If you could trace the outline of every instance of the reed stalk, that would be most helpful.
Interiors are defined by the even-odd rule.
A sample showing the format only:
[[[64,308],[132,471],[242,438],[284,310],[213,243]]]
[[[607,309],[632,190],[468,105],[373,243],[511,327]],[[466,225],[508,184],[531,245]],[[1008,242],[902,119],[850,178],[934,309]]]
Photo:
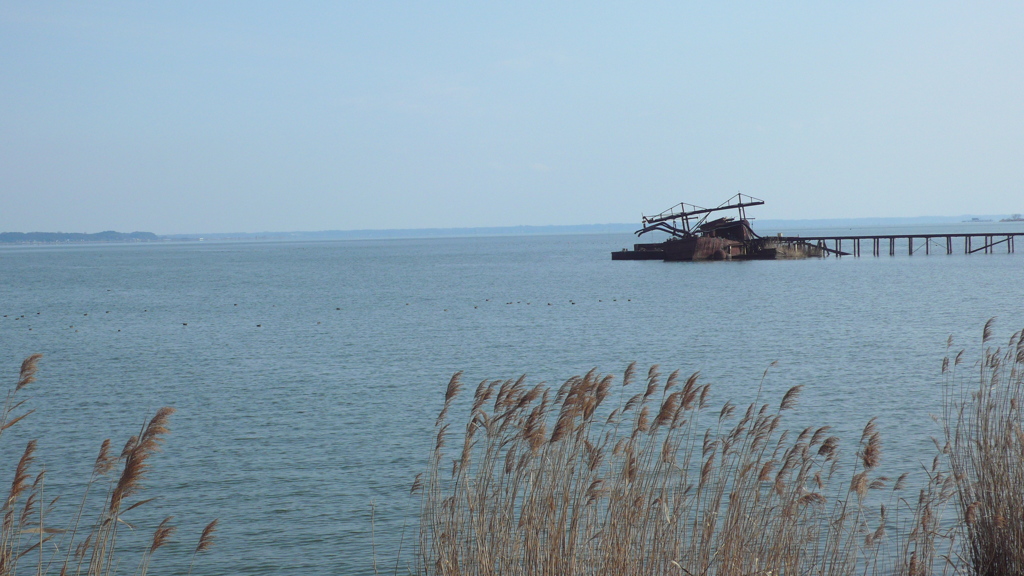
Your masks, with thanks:
[[[614,378],[594,371],[570,379],[557,389],[527,385],[524,378],[480,382],[454,452],[447,452],[453,410],[462,385],[460,372],[449,381],[426,473],[415,480],[412,491],[422,493],[417,571],[429,575],[598,575],[655,574],[696,576],[794,574],[843,575],[879,570],[878,556],[887,520],[884,509],[875,513],[870,495],[881,491],[890,503],[902,488],[877,473],[882,445],[873,420],[865,427],[853,466],[841,467],[839,441],[826,426],[808,428],[795,435],[781,428],[782,417],[796,405],[801,387],[790,388],[777,406],[753,401],[741,414],[731,402],[716,411],[709,409],[709,386],[696,374],[684,379],[676,371],[663,381],[656,365],[636,391],[630,391],[636,366],[629,365],[614,410],[609,405]],[[916,551],[933,532],[921,533],[909,546]],[[930,568],[930,556],[918,562]]]
[[[128,524],[127,513],[153,500],[137,498],[150,467],[150,458],[158,452],[169,430],[169,420],[175,409],[166,406],[157,411],[136,437],[131,437],[118,457],[112,453],[110,439],[103,442],[81,500],[67,527],[59,528],[47,523],[60,497],[44,500],[46,469],[35,466],[37,441],[29,441],[17,463],[10,489],[0,511],[0,576],[16,576],[21,562],[35,560],[33,571],[39,576],[56,572],[61,575],[110,576],[116,573],[120,562],[117,546],[118,527]],[[21,399],[19,393],[34,381],[41,355],[35,353],[22,363],[18,379],[7,395],[0,411],[0,435],[33,412],[21,411],[26,399]],[[175,530],[168,517],[155,528],[151,542],[141,555],[136,574],[147,575],[154,552],[168,542]],[[82,536],[81,524],[89,509],[89,496],[98,486],[104,498],[90,529]],[[205,529],[192,557],[210,548],[217,522],[213,520]]]
[[[962,367],[964,351],[945,357],[942,370],[947,376],[944,399],[944,419],[945,444],[943,451],[949,463],[959,516],[963,521],[958,527],[964,541],[962,557],[966,566],[964,573],[981,576],[1015,575],[1024,573],[1024,431],[1022,427],[1022,408],[1024,404],[1024,331],[1013,333],[1005,348],[992,345],[994,318],[986,323],[983,330],[981,359],[966,376]]]

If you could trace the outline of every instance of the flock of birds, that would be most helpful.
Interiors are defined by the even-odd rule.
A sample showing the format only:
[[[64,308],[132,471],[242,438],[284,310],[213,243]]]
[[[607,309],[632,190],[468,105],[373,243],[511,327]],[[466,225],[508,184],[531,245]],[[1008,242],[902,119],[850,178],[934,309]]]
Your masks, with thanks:
[[[509,301],[504,303],[506,304],[504,305],[522,304],[525,302],[519,301]],[[575,305],[578,303],[571,299],[567,301],[571,305]],[[549,307],[553,305],[550,301],[545,304]],[[618,302],[619,299],[614,298],[610,301],[614,302]],[[527,305],[532,305],[532,302],[528,301],[524,303]],[[604,302],[603,298],[596,301],[600,303]],[[478,305],[474,305],[473,308],[478,310],[479,306]],[[446,308],[442,310],[447,313],[450,309]],[[485,299],[486,302],[490,302],[490,299]],[[626,299],[626,301],[631,302],[631,299]],[[410,305],[410,303],[406,303],[406,307]]]
[[[15,314],[3,314],[0,320],[8,318],[15,320],[30,319],[31,317],[24,314],[19,315]],[[528,305],[532,305],[532,301],[506,301],[504,305],[518,305],[523,304]],[[576,301],[569,299],[568,302],[569,305],[577,305]],[[612,298],[610,302],[619,302],[620,298]],[[547,302],[545,306],[553,306],[553,302]],[[181,322],[182,326],[189,326],[188,322]],[[67,329],[75,329],[75,325],[69,325]],[[257,328],[262,328],[262,323],[254,325]],[[632,302],[631,297],[623,300],[627,302]],[[597,303],[603,303],[604,299],[598,299]],[[342,307],[336,307],[335,311],[341,311]],[[444,308],[442,312],[448,312],[450,308]],[[90,313],[83,313],[83,317],[88,317]],[[474,305],[473,309],[479,309],[479,305]],[[148,309],[143,309],[142,313],[148,313]],[[42,316],[41,312],[36,312],[35,315]],[[110,314],[110,310],[106,310],[104,314]],[[485,302],[491,302],[491,299],[485,299]],[[405,305],[410,306],[411,302],[406,302]],[[34,330],[30,325],[27,330]],[[315,323],[320,326],[320,320]],[[237,303],[232,306],[238,307]],[[122,331],[118,328],[117,332]],[[276,308],[276,305],[271,306]],[[75,332],[79,331],[76,328]]]

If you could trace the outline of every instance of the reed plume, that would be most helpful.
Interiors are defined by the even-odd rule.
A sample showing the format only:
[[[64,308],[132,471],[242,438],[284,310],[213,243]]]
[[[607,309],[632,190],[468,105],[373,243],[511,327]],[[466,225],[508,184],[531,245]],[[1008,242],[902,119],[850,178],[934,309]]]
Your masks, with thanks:
[[[35,375],[37,371],[37,367],[38,361],[42,358],[42,354],[35,353],[29,356],[23,361],[20,369],[19,378],[15,387],[15,391],[19,391],[29,384],[35,381]]]
[[[708,415],[709,386],[695,373],[684,381],[676,370],[662,385],[658,366],[651,366],[639,392],[628,392],[636,372],[635,362],[626,369],[617,406],[607,404],[612,378],[595,371],[569,379],[554,392],[537,386],[526,389],[522,379],[479,384],[453,465],[445,471],[445,442],[436,442],[426,472],[415,479],[412,491],[421,497],[418,571],[427,575],[500,574],[504,575],[679,574],[708,576],[790,574],[846,575],[871,566],[879,574],[878,557],[887,540],[887,523],[906,527],[911,519],[888,518],[885,506],[875,507],[872,493],[886,493],[889,500],[897,498],[896,490],[886,491],[889,478],[872,474],[881,460],[881,439],[873,421],[867,424],[847,482],[840,482],[839,438],[828,434],[829,426],[808,427],[794,437],[780,426],[783,412],[796,407],[801,387],[791,387],[774,413],[767,404],[751,403],[739,418],[731,402]],[[458,387],[450,385],[437,423],[439,439],[447,433]],[[907,552],[921,555],[934,531],[916,535]],[[491,411],[479,400],[495,388],[497,398]],[[914,568],[932,566],[932,556],[914,560]]]
[[[958,527],[966,544],[967,573],[980,576],[997,576],[1024,573],[1024,470],[1024,434],[1022,430],[1024,398],[1024,330],[1014,333],[1004,349],[987,347],[993,336],[995,317],[985,323],[982,335],[982,350],[977,374],[967,377],[955,369],[948,371],[944,395],[944,429],[947,448],[944,453],[950,468],[948,480],[955,492],[959,516],[963,521]],[[964,351],[960,351],[954,364],[958,365]]]
[[[856,573],[921,576],[938,572],[989,575],[1024,574],[1024,498],[1018,488],[1024,484],[1024,414],[1024,334],[1017,332],[1005,349],[984,349],[975,388],[962,384],[964,350],[943,359],[941,372],[950,384],[944,394],[944,442],[935,441],[937,452],[915,497],[903,496],[910,475],[904,472],[894,481],[877,473],[884,452],[876,419],[865,424],[847,482],[840,482],[840,441],[827,426],[807,427],[794,437],[780,426],[782,412],[795,408],[801,387],[790,388],[773,414],[767,404],[751,403],[736,421],[736,406],[727,401],[709,422],[704,413],[710,388],[693,374],[682,387],[676,370],[662,386],[658,366],[652,366],[641,391],[621,397],[616,408],[602,410],[611,380],[593,372],[565,381],[550,404],[538,386],[522,394],[522,379],[480,383],[459,455],[449,475],[441,473],[444,443],[437,442],[426,476],[418,476],[412,491],[422,494],[419,565],[423,574],[795,574],[844,575]],[[448,393],[439,423],[439,439],[446,433],[455,394]],[[944,522],[943,511],[952,500],[958,518]],[[992,341],[994,321],[985,324],[981,344]],[[635,379],[635,363],[624,374],[623,390]],[[493,413],[485,410],[485,399],[498,389]]]
[[[193,552],[188,571],[188,576],[191,576],[195,561],[198,554],[205,552],[211,548],[214,542],[214,533],[218,525],[219,519],[213,519],[203,530],[196,546]]]
[[[67,528],[55,528],[48,524],[50,513],[60,498],[44,499],[45,469],[35,470],[37,440],[29,440],[17,463],[8,495],[0,511],[3,519],[0,529],[0,576],[14,576],[21,562],[31,559],[30,553],[36,556],[34,571],[39,576],[54,572],[87,576],[111,576],[118,570],[117,533],[119,525],[129,525],[125,515],[153,499],[137,500],[129,505],[126,500],[139,494],[150,465],[149,458],[158,451],[169,430],[169,418],[175,411],[171,408],[161,408],[137,435],[129,439],[120,455],[113,452],[110,439],[104,440],[92,468],[92,476],[86,486],[85,493]],[[40,355],[34,354],[22,363],[17,382],[8,393],[0,415],[0,434],[32,413],[28,411],[18,416],[11,416],[26,400],[16,400],[16,394],[35,381]],[[156,527],[151,540],[141,557],[136,573],[144,576],[148,571],[153,553],[167,543],[175,530],[168,517]],[[80,534],[80,524],[88,508],[90,492],[96,483],[102,487],[105,497],[95,521]],[[193,557],[211,546],[217,523],[215,519],[203,531]],[[109,477],[115,467],[121,467],[120,473]]]

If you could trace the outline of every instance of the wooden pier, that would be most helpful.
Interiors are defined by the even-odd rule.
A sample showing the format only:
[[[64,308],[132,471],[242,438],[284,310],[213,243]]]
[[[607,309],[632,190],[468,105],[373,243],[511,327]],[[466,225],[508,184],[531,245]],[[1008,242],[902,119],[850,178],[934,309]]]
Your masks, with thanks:
[[[1024,232],[987,232],[985,233],[872,235],[858,236],[783,236],[771,237],[783,242],[807,242],[819,248],[825,253],[837,256],[861,256],[863,244],[870,244],[871,255],[878,257],[886,250],[889,256],[896,256],[898,243],[911,256],[923,249],[925,254],[930,254],[933,249],[938,249],[940,253],[951,254],[958,250],[962,241],[964,254],[971,254],[982,251],[987,254],[996,252],[998,246],[1005,245],[1006,253],[1014,253],[1015,237],[1024,236]],[[848,251],[844,251],[844,242],[848,242]]]

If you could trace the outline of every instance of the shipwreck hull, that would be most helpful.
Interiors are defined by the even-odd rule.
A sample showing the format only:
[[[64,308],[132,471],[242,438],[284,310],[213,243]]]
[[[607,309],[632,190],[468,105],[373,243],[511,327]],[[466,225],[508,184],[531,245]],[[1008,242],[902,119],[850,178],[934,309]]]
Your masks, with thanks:
[[[672,239],[656,244],[635,244],[633,250],[624,250],[612,253],[612,260],[652,260],[675,261],[739,260],[787,260],[826,256],[825,251],[815,245],[803,241],[781,240],[772,237],[764,238],[756,238],[744,241],[713,237],[695,237],[697,238]]]
[[[811,257],[822,257],[827,254],[818,246],[802,241],[786,240],[769,237],[752,240],[748,246],[748,259],[777,260],[803,259]]]
[[[743,242],[722,238],[704,237],[685,239],[671,240],[664,242],[665,261],[690,261],[713,260],[724,260],[742,255]]]
[[[635,244],[633,250],[624,249],[618,252],[612,252],[612,260],[664,260],[664,254],[663,243],[657,243],[653,244]]]
[[[801,238],[777,236],[762,237],[755,233],[745,215],[745,208],[765,204],[762,200],[738,194],[718,207],[709,209],[682,203],[657,215],[643,217],[643,227],[635,232],[639,236],[652,232],[668,233],[671,237],[662,243],[635,244],[633,249],[612,253],[612,260],[643,260],[686,261],[719,260],[776,260],[821,257],[831,253],[842,255],[838,242],[835,250],[827,248],[822,242],[812,244]],[[738,218],[726,217],[708,220],[709,215],[725,210],[738,210]]]

